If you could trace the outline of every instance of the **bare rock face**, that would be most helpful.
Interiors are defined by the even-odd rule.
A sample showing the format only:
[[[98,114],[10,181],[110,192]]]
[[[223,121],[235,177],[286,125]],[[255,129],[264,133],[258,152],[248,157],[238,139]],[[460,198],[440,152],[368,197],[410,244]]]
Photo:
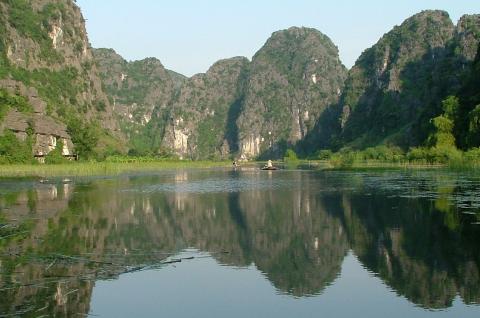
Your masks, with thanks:
[[[207,158],[216,159],[237,156],[247,159],[265,155],[282,156],[287,146],[293,146],[305,137],[314,126],[321,113],[331,105],[337,103],[346,74],[346,69],[340,62],[337,49],[327,36],[313,29],[301,28],[291,28],[274,34],[254,57],[251,63],[245,58],[237,57],[216,62],[205,74],[199,74],[187,79],[164,69],[158,60],[150,59],[128,63],[112,50],[95,50],[94,54],[100,68],[104,85],[113,98],[116,112],[120,117],[123,127],[130,127],[127,135],[131,138],[143,138],[143,146],[147,143],[158,151],[173,153],[180,157],[196,159]]]
[[[113,105],[114,112],[122,125],[127,135],[130,136],[143,126],[147,125],[150,121],[155,108],[165,108],[170,101],[179,85],[184,81],[184,77],[178,74],[175,78],[174,72],[165,69],[159,60],[154,58],[147,58],[143,60],[130,62],[126,61],[112,49],[94,49],[93,52],[106,91],[111,98]]]
[[[170,106],[179,89],[186,80],[184,76],[164,68],[160,61],[154,58],[147,58],[142,60],[129,62],[125,60],[112,49],[93,49],[94,57],[99,69],[103,84],[112,102],[115,116],[119,123],[123,132],[128,138],[128,146],[138,154],[146,155],[159,153],[164,144],[163,140],[168,115],[165,110],[170,110]],[[182,143],[186,145],[187,139],[186,134],[181,141],[177,138],[176,144],[172,143],[167,146],[168,152],[183,148]],[[179,135],[178,130],[174,134]]]
[[[154,121],[162,123],[159,134],[162,138],[162,147],[180,156],[196,159],[203,158],[224,158],[235,156],[247,159],[263,156],[282,156],[287,146],[293,146],[305,136],[314,126],[320,114],[329,106],[337,102],[346,73],[346,68],[340,62],[337,49],[327,37],[318,31],[304,28],[292,28],[274,34],[254,57],[251,63],[245,58],[239,57],[216,62],[205,74],[198,74],[183,83],[177,95],[164,107],[159,107],[154,116]]]
[[[176,154],[182,157],[197,158],[227,158],[231,152],[238,150],[238,133],[236,129],[236,119],[239,113],[243,97],[243,88],[247,73],[249,61],[241,56],[216,62],[205,74],[197,74],[184,83],[177,95],[167,107],[158,111],[157,118],[167,118],[163,143],[165,147],[172,148]]]
[[[245,98],[238,124],[241,156],[247,158],[256,157],[260,155],[273,156],[282,156],[287,146],[293,147],[298,141],[303,139],[314,126],[321,113],[331,105],[337,103],[347,71],[340,61],[337,48],[328,37],[316,30],[312,29],[295,27],[287,30],[276,32],[254,56],[250,68],[250,73],[245,91]]]
[[[67,128],[65,124],[51,117],[46,114],[46,103],[41,100],[38,96],[36,88],[27,88],[23,83],[10,80],[0,80],[0,86],[4,88],[8,92],[13,95],[17,95],[24,96],[32,107],[33,113],[22,113],[15,109],[10,109],[7,113],[2,123],[0,123],[0,131],[7,129],[15,133],[19,140],[24,141],[27,139],[28,133],[32,133],[34,136],[33,154],[39,156],[45,155],[56,148],[57,141],[61,140],[63,144],[62,153],[67,156],[74,154],[74,147],[71,138],[67,132]]]
[[[55,142],[46,142],[59,138],[65,139],[69,145],[69,153],[73,151],[70,137],[66,132],[65,125],[68,118],[80,118],[87,124],[96,124],[109,131],[111,135],[121,138],[118,125],[113,115],[113,109],[102,87],[93,58],[86,33],[84,20],[79,8],[72,0],[38,0],[28,1],[21,0],[17,1],[0,1],[0,29],[2,36],[0,40],[0,87],[16,95],[25,97],[33,107],[35,114],[24,114],[20,116],[13,111],[8,118],[18,118],[22,117],[26,120],[32,122],[34,131],[39,136],[34,147],[36,152],[47,153]],[[6,122],[7,129],[10,123]]]
[[[463,15],[457,24],[454,39],[456,52],[455,53],[460,56],[464,57],[465,62],[469,62],[473,61],[476,55],[479,41],[480,33],[480,14],[473,15]]]
[[[152,153],[167,153],[190,159],[240,157],[245,159],[267,157],[281,157],[287,148],[296,148],[308,154],[319,148],[351,146],[360,148],[383,143],[404,146],[416,145],[425,139],[430,119],[438,114],[442,98],[459,90],[463,77],[473,60],[480,37],[480,19],[478,15],[463,16],[456,27],[444,11],[424,11],[411,17],[382,37],[375,45],[364,52],[349,73],[340,61],[337,48],[327,36],[314,29],[293,27],[287,30],[275,32],[250,62],[244,58],[236,58],[219,61],[204,74],[198,74],[188,79],[164,68],[158,60],[150,58],[141,61],[127,62],[112,50],[95,50],[94,55],[101,71],[103,83],[109,94],[119,120],[132,148],[141,148]],[[57,46],[63,39],[58,30],[52,30]]]

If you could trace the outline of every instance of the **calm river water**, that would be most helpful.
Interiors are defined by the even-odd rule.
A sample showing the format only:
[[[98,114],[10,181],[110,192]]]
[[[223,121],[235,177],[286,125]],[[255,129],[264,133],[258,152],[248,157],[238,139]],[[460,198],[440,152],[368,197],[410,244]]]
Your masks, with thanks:
[[[480,317],[480,175],[436,170],[420,171],[388,170],[332,171],[285,170],[269,172],[246,168],[235,171],[218,169],[169,171],[113,177],[38,180],[28,179],[0,179],[0,317],[79,317],[84,316],[117,317]]]

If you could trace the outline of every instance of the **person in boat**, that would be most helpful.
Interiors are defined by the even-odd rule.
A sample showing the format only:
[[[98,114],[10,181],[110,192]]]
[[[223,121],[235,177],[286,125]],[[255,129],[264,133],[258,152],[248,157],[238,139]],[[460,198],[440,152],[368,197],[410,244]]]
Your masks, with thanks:
[[[273,165],[272,161],[270,160],[268,160],[266,164],[262,169],[265,170],[276,170],[276,169]]]
[[[238,165],[236,160],[234,160],[232,164],[234,168],[238,167]]]

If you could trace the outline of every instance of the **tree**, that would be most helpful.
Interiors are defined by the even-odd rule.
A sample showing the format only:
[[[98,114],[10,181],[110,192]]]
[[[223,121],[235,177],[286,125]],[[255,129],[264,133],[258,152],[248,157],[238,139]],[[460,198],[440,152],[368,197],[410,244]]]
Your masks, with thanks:
[[[467,143],[470,145],[480,145],[480,105],[479,103],[469,114],[469,121],[467,137]]]
[[[287,149],[285,153],[284,160],[286,162],[293,162],[298,161],[298,158],[294,150],[290,149]]]
[[[94,156],[94,148],[96,147],[98,140],[98,135],[94,128],[90,125],[84,124],[77,118],[72,118],[68,123],[67,130],[71,137],[76,151],[80,158],[88,159]]]
[[[63,142],[60,138],[57,142],[55,149],[49,152],[45,158],[45,163],[50,164],[55,164],[66,163],[67,161],[68,160],[63,157],[63,150],[64,144]]]
[[[454,120],[457,115],[459,107],[459,100],[454,96],[449,96],[442,102],[443,114],[432,119],[431,122],[435,129],[428,139],[429,148],[427,152],[428,161],[433,162],[447,162],[461,159],[461,152],[456,147],[456,140],[454,134]]]
[[[455,120],[458,115],[459,107],[460,103],[458,97],[454,96],[448,96],[447,98],[442,101],[442,107],[445,117],[446,117],[452,120]]]
[[[431,121],[435,129],[434,133],[430,135],[429,140],[429,145],[432,147],[451,147],[455,148],[455,138],[453,134],[453,130],[454,124],[452,120],[445,116],[441,115],[432,119]]]

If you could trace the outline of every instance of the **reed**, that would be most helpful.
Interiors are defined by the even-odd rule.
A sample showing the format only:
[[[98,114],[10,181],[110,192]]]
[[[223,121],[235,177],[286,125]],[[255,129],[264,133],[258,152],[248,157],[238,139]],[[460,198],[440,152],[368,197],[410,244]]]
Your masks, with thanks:
[[[231,165],[231,162],[197,161],[159,161],[155,162],[127,162],[123,163],[113,162],[80,162],[61,164],[24,164],[0,165],[0,177],[41,177],[80,176],[96,176],[115,175],[132,172],[151,171],[170,169],[202,168],[225,167]]]

